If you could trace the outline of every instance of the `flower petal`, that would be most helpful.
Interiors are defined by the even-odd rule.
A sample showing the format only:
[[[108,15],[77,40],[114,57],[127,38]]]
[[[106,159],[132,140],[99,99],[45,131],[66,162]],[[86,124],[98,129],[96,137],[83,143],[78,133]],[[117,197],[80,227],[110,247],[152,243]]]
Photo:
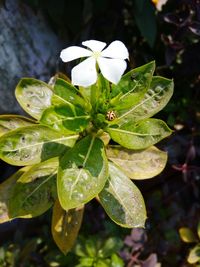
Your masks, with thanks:
[[[106,43],[104,42],[99,41],[95,40],[90,40],[82,42],[82,46],[83,45],[89,48],[94,52],[101,52],[106,45]]]
[[[72,84],[75,85],[86,87],[87,87],[95,83],[97,79],[96,62],[96,61],[93,57],[89,57],[89,58],[85,60],[76,66],[72,69]]]
[[[97,59],[98,63],[98,64],[102,74],[106,79],[115,84],[117,84],[121,78],[125,70],[127,65],[125,60],[119,59],[111,59],[100,57]]]
[[[76,46],[72,46],[62,50],[60,54],[60,56],[63,62],[68,62],[73,60],[76,59],[83,57],[88,57],[92,55],[92,52],[84,48],[83,48]]]
[[[104,57],[106,57],[118,59],[127,59],[129,58],[129,54],[127,49],[125,45],[120,41],[115,41],[111,43],[106,49],[101,52],[101,56]]]

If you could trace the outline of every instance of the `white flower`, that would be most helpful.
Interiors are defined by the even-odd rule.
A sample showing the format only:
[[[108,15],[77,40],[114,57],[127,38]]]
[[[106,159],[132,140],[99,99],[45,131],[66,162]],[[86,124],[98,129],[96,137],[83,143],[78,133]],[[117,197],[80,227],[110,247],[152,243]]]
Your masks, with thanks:
[[[85,46],[90,49],[88,49],[76,46],[72,46],[65,49],[61,51],[60,58],[61,56],[62,61],[67,62],[80,58],[85,57],[89,57],[80,63],[72,69],[72,84],[81,86],[85,87],[89,86],[93,84],[97,81],[97,74],[96,63],[97,63],[102,74],[106,79],[115,84],[117,84],[121,78],[125,70],[127,65],[125,59],[128,59],[129,55],[128,56],[128,51],[124,44],[120,41],[113,41],[105,50],[106,43],[94,40],[90,40],[81,43]]]

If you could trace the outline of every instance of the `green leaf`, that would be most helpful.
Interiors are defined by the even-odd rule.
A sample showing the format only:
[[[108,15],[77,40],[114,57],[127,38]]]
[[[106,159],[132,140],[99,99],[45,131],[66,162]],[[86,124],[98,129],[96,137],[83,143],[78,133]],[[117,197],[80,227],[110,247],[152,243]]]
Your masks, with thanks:
[[[103,258],[111,257],[112,254],[119,251],[122,247],[123,246],[123,242],[119,238],[115,237],[111,237],[107,239],[104,243],[102,247],[98,252],[98,257]]]
[[[112,254],[111,259],[111,267],[124,267],[125,266],[123,260],[116,254]]]
[[[89,257],[84,257],[86,258],[81,258],[80,260],[80,264],[76,265],[76,267],[94,267],[93,262],[94,264],[94,259]]]
[[[58,78],[54,86],[53,90],[52,103],[53,105],[68,104],[73,104],[80,107],[87,108],[87,104],[84,99],[80,96],[79,95],[79,91],[72,85],[66,81],[62,79]]]
[[[57,245],[61,251],[65,254],[67,254],[72,248],[76,240],[79,230],[81,226],[83,215],[84,207],[73,209],[67,211],[62,209],[58,200],[55,203],[53,210],[52,221],[52,227],[51,229],[54,240]]]
[[[183,227],[179,229],[179,233],[182,240],[187,243],[191,243],[196,242],[198,241],[196,237],[192,231],[193,230],[191,230],[187,227]]]
[[[0,185],[0,223],[3,223],[11,220],[12,218],[9,214],[9,210],[8,205],[10,197],[11,199],[11,194],[13,187],[18,179],[27,171],[31,168],[29,167],[24,167],[19,170],[9,178],[2,183]]]
[[[99,267],[110,267],[111,266],[110,261],[110,259],[97,259],[96,264],[92,266]]]
[[[58,189],[58,194],[60,202],[62,207],[66,210],[78,207],[83,204],[86,203],[96,196],[102,189],[107,179],[108,175],[108,165],[105,153],[104,148],[103,142],[99,139],[92,136],[87,136],[80,141],[61,158],[58,175],[57,185]]]
[[[16,88],[15,94],[18,101],[22,108],[29,114],[33,117],[39,120],[41,116],[43,111],[51,105],[51,98],[53,93],[52,92],[51,87],[47,84],[41,81],[31,78],[25,78],[21,79]]]
[[[129,178],[138,180],[143,179],[148,179],[153,177],[161,173],[165,166],[167,161],[167,153],[156,148],[156,147],[152,146],[148,148],[145,150],[135,151],[123,148],[119,146],[112,146],[107,148],[107,154],[108,158],[118,166]]]
[[[130,228],[137,227],[144,227],[145,222],[146,218],[146,211],[144,201],[142,196],[139,190],[133,183],[121,170],[117,168],[114,164],[110,163],[109,166],[109,172],[110,176],[104,188],[99,195],[100,202],[104,208],[109,217],[116,223],[124,227]]]
[[[190,264],[194,264],[200,261],[200,244],[197,244],[190,252],[188,256],[187,260]]]
[[[117,122],[120,126],[121,125],[130,121],[134,122],[151,117],[157,113],[164,108],[170,99],[173,93],[173,90],[174,86],[173,81],[162,77],[153,77],[149,88],[144,97],[137,105],[133,105],[130,109],[121,110],[118,114]]]
[[[118,128],[114,128],[114,127],[107,128],[107,131],[110,135],[113,140],[122,146],[127,148],[130,149],[144,149],[153,145],[161,140],[166,137],[170,135],[172,131],[169,129],[165,122],[162,121],[157,119],[147,119],[134,124],[130,123],[124,124],[124,125]]]
[[[67,104],[63,105],[53,106],[44,111],[42,116],[40,120],[40,122],[49,126],[54,129],[62,132],[67,134],[74,133],[82,132],[88,125],[90,117],[88,114],[87,114],[81,109],[70,104],[71,105]]]
[[[136,23],[142,35],[147,41],[150,46],[153,47],[155,41],[157,29],[155,12],[153,6],[150,1],[145,1],[145,5],[144,3],[144,0],[135,0],[134,3],[134,15]]]
[[[117,111],[128,108],[134,105],[140,101],[144,96],[150,85],[155,68],[155,62],[153,61],[140,67],[134,69],[129,72],[123,76],[117,85],[113,85],[112,88],[112,96],[116,96],[109,102],[111,102],[111,106],[113,106],[115,110],[116,111]]]
[[[67,147],[72,147],[79,135],[72,135],[66,136],[55,131],[45,126],[39,125],[34,125],[36,126],[31,126],[20,128],[3,135],[0,139],[0,158],[10,164],[19,166],[26,165],[32,165],[56,156],[61,155],[65,151]]]
[[[14,130],[18,128],[27,126],[35,124],[35,121],[31,120],[28,118],[22,116],[16,115],[0,115],[0,136],[1,136],[8,132],[12,130]]]
[[[31,168],[18,179],[12,190],[11,197],[9,200],[9,215],[13,218],[26,216],[26,218],[30,218],[38,216],[44,213],[51,207],[55,200],[56,196],[56,176],[58,168],[58,158],[54,158],[44,162],[35,165]]]

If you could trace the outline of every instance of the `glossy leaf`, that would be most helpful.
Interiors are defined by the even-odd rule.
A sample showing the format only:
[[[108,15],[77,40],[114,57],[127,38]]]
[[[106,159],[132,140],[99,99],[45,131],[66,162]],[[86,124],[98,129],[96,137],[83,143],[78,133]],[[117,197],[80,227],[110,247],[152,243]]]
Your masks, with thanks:
[[[62,154],[66,149],[68,147],[72,147],[78,137],[77,135],[73,135],[65,136],[45,126],[39,125],[34,125],[36,126],[31,126],[20,128],[3,135],[0,139],[0,158],[10,164],[15,165],[21,166],[26,165],[32,165],[48,159],[48,158],[55,157]]]
[[[52,103],[53,105],[68,104],[73,104],[77,106],[83,107],[87,107],[86,104],[85,100],[79,95],[79,91],[72,85],[66,81],[60,78],[58,78],[54,86],[53,91],[54,93],[52,97]]]
[[[66,210],[78,207],[83,204],[86,203],[96,196],[102,189],[107,179],[108,175],[108,169],[106,156],[105,154],[103,142],[99,139],[92,136],[87,136],[80,141],[61,158],[58,175],[57,183],[59,200],[62,207]]]
[[[14,130],[21,127],[29,126],[35,124],[35,121],[29,119],[25,117],[17,115],[0,115],[0,136],[1,136],[6,133],[10,131]]]
[[[50,208],[54,202],[56,197],[56,176],[58,168],[58,158],[54,158],[44,162],[35,165],[31,168],[19,178],[13,188],[11,197],[9,200],[9,214],[12,218],[19,217],[23,217],[25,216],[31,218],[42,214]]]
[[[111,100],[111,104],[114,108],[116,112],[117,111],[131,107],[140,101],[144,96],[150,85],[155,68],[155,63],[154,61],[134,69],[129,72],[123,76],[118,84],[113,86],[112,89],[112,95],[118,95],[112,99]]]
[[[192,230],[187,227],[183,227],[179,229],[179,233],[182,240],[187,243],[191,243],[196,242],[198,241],[196,237],[192,231]]]
[[[146,211],[144,201],[142,196],[139,190],[133,183],[121,170],[117,168],[114,164],[110,163],[109,166],[109,172],[110,176],[104,188],[99,195],[100,202],[104,208],[109,217],[116,223],[124,227],[132,228],[135,227],[144,227],[145,222],[146,218]]]
[[[39,120],[41,116],[43,111],[51,105],[51,100],[52,94],[53,94],[50,86],[42,81],[31,78],[25,78],[21,79],[16,88],[15,94],[18,102],[25,111],[33,117]]]
[[[168,128],[168,127],[163,121],[156,119],[146,119],[135,124],[131,123],[124,124],[124,125],[118,128],[114,128],[114,127],[107,128],[107,130],[113,140],[122,146],[127,148],[130,149],[144,149],[153,145],[161,140],[166,137],[170,135],[172,131]]]
[[[198,244],[192,249],[191,250],[188,256],[187,260],[190,264],[194,264],[198,262],[200,262],[200,244]]]
[[[134,105],[129,109],[122,110],[118,112],[117,124],[121,125],[130,121],[134,122],[151,117],[157,113],[166,106],[173,93],[173,88],[174,86],[173,81],[162,77],[153,77],[149,88],[144,97],[138,104]]]
[[[40,120],[40,122],[49,126],[54,129],[62,132],[67,134],[74,133],[82,132],[87,126],[88,125],[90,116],[87,114],[81,109],[73,105],[69,105],[65,104],[65,105],[52,106],[44,111],[42,116]]]
[[[27,171],[31,168],[27,166],[27,167],[22,168],[19,170],[9,178],[2,183],[0,185],[0,223],[3,223],[11,220],[12,218],[9,214],[9,208],[8,206],[9,200],[11,197],[11,195],[13,187],[18,179]]]
[[[158,149],[154,146],[150,147],[145,150],[133,151],[134,150],[125,149],[119,146],[112,146],[107,149],[107,154],[108,158],[118,166],[129,178],[138,180],[143,179],[148,179],[153,177],[161,173],[165,166],[167,161],[167,153]]]
[[[66,211],[66,210],[62,209],[58,200],[55,203],[53,210],[52,225],[52,233],[54,240],[61,251],[65,254],[70,251],[74,244],[76,240],[79,230],[81,226],[84,208],[82,207]]]

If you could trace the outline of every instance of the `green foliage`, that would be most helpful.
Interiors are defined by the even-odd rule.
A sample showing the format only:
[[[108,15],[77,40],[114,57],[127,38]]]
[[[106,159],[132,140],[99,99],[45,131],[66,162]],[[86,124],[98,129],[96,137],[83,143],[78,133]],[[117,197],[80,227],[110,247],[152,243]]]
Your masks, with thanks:
[[[88,266],[95,267],[121,267],[125,266],[121,258],[116,254],[122,246],[123,245],[122,241],[118,238],[114,237],[111,237],[105,240],[101,239],[97,236],[93,236],[88,239],[83,238],[83,237],[78,239],[78,243],[75,247],[75,252],[78,257],[79,255],[79,264],[75,266],[78,267],[90,267]]]
[[[188,263],[193,264],[197,267],[200,265],[200,223],[199,221],[197,228],[197,234],[193,232],[190,228],[186,227],[183,227],[179,229],[179,233],[181,238],[183,242],[190,243],[195,243],[195,245],[190,251],[187,258]]]
[[[110,84],[100,74],[96,84],[86,88],[80,87],[79,90],[67,81],[56,77],[55,83],[51,86],[43,82],[30,78],[23,78],[16,87],[16,97],[23,109],[35,119],[31,120],[22,116],[6,115],[0,115],[0,158],[9,164],[26,167],[21,169],[15,174],[0,185],[0,223],[19,217],[29,218],[37,216],[45,212],[53,206],[52,225],[52,234],[56,243],[63,253],[66,253],[72,248],[81,225],[84,205],[96,197],[110,218],[118,224],[124,227],[144,227],[146,218],[146,210],[142,195],[134,183],[129,179],[148,179],[160,173],[166,164],[166,153],[156,149],[153,145],[171,134],[171,129],[162,121],[151,117],[163,108],[169,100],[173,92],[173,81],[160,77],[152,77],[156,65],[153,61],[124,75],[119,83],[115,86]],[[116,242],[110,239],[104,245],[99,244],[95,250],[94,241],[86,242],[87,253],[80,260],[81,266],[123,266],[115,251]],[[119,144],[113,147],[113,141]]]

